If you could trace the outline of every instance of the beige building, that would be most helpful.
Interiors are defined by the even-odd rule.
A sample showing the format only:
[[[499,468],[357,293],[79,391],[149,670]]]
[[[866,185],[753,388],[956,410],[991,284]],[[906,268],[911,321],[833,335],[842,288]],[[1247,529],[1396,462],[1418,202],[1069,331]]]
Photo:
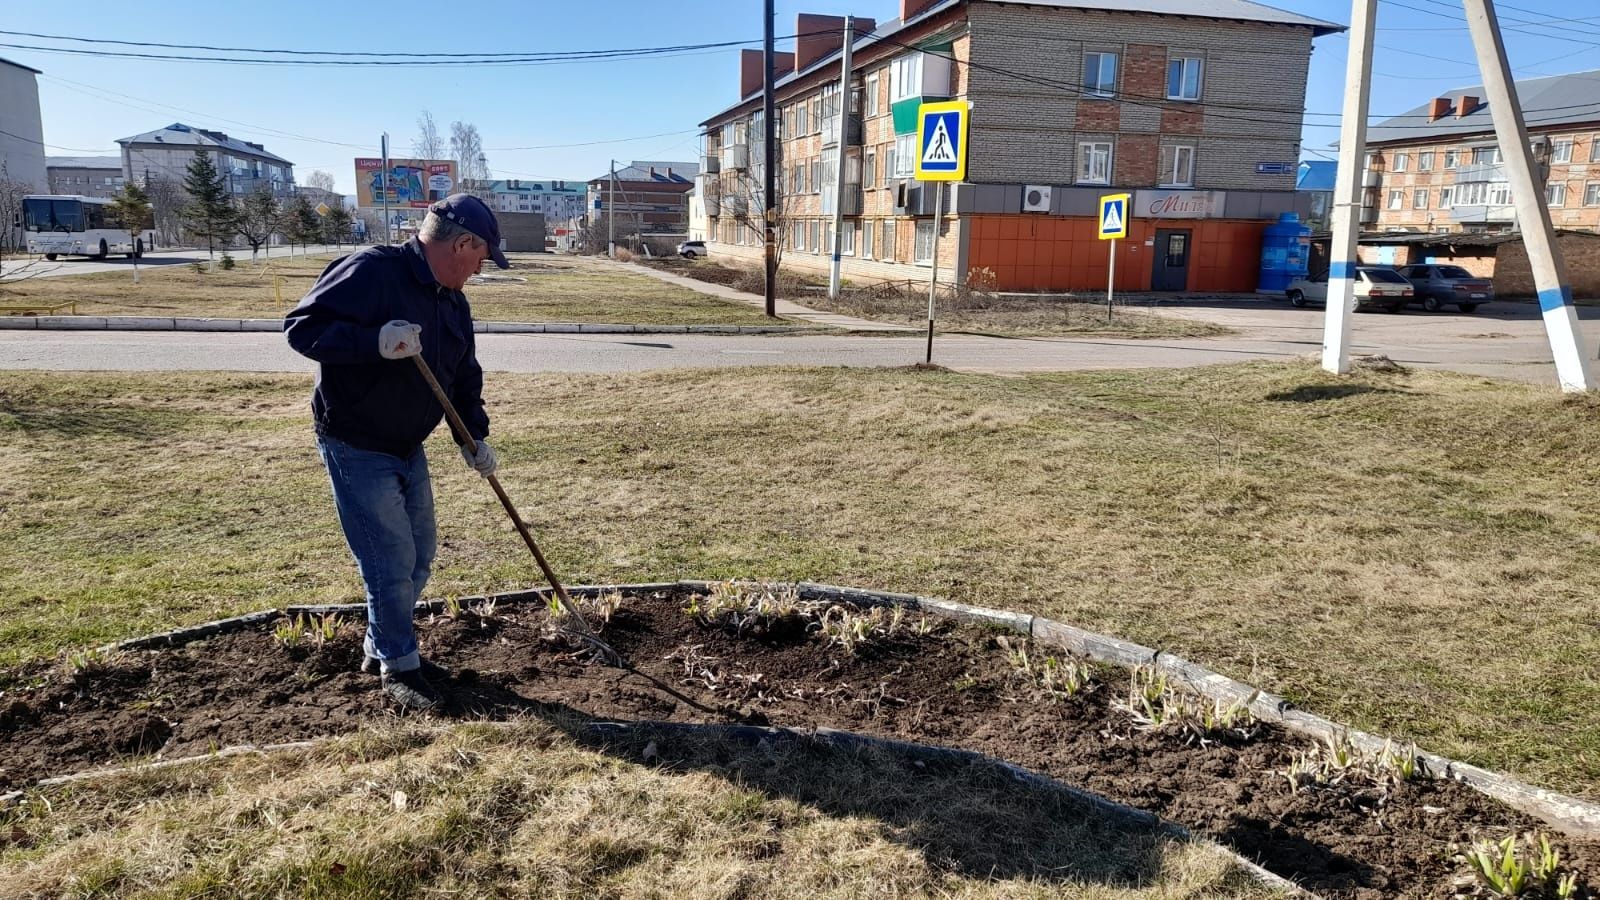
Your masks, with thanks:
[[[197,152],[209,153],[231,194],[239,198],[265,188],[281,199],[288,199],[295,194],[293,163],[267,151],[262,144],[240,140],[223,133],[175,123],[159,130],[120,139],[123,175],[143,183],[156,179],[182,182],[188,167]]]
[[[1508,232],[1517,230],[1516,216],[1489,105],[1481,86],[1453,90],[1369,129],[1362,224],[1368,231],[1451,232]],[[1519,81],[1516,88],[1529,129],[1534,157],[1546,177],[1545,199],[1558,229],[1600,231],[1600,106],[1593,101],[1600,70]]]
[[[1188,6],[1157,0],[902,0],[899,18],[882,24],[860,19],[848,88],[839,90],[842,17],[800,15],[793,50],[778,56],[780,238],[785,266],[821,270],[829,263],[835,183],[843,177],[843,274],[855,279],[926,279],[937,239],[942,280],[977,280],[1007,291],[1105,288],[1109,248],[1095,236],[1098,197],[1111,193],[1133,193],[1129,240],[1118,242],[1117,286],[1131,290],[1254,290],[1264,228],[1302,203],[1294,189],[1308,64],[1314,37],[1342,30],[1339,26],[1243,0],[1215,0]],[[741,67],[740,102],[703,122],[704,165],[691,206],[691,234],[707,239],[712,256],[760,261],[763,147],[760,53],[746,50]],[[967,179],[948,188],[943,230],[934,235],[935,187],[912,179],[919,103],[960,98],[972,102]],[[839,141],[848,147],[844,171],[836,172]]]

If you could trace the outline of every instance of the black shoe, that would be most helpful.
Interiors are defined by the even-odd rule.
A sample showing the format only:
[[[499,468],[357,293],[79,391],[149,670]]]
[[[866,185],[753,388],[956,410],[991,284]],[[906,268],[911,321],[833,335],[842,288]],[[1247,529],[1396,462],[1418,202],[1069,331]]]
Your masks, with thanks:
[[[420,665],[420,670],[424,676],[434,680],[441,680],[448,679],[452,673],[447,668],[423,659]],[[359,670],[366,674],[379,674],[381,670],[381,662],[375,657],[365,656]]]
[[[420,669],[387,673],[382,676],[382,687],[386,694],[402,708],[412,711],[425,711],[439,704],[442,698],[436,690],[428,681]]]

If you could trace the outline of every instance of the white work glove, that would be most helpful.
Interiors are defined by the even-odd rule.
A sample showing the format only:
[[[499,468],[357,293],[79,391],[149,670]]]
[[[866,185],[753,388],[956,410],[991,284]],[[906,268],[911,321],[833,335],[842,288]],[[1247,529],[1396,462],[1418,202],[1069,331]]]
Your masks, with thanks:
[[[421,326],[401,320],[393,320],[381,327],[379,337],[379,352],[386,359],[397,360],[421,354],[421,344],[420,340]]]
[[[465,444],[458,446],[467,465],[478,472],[482,477],[487,477],[495,472],[497,468],[497,459],[495,453],[486,441],[479,438],[476,442],[478,452],[474,456]]]

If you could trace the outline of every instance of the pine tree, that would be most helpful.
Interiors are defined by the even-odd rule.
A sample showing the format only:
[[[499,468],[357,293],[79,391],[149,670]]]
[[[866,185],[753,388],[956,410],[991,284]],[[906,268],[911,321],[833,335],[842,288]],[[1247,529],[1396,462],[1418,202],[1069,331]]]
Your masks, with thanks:
[[[352,213],[342,205],[342,201],[332,204],[328,214],[323,218],[324,230],[323,241],[331,238],[338,248],[343,239],[349,235],[352,223]]]
[[[241,201],[235,214],[234,231],[250,244],[252,251],[252,262],[257,260],[260,248],[270,240],[272,234],[282,226],[283,212],[269,189],[263,188]]]
[[[225,181],[206,152],[197,152],[187,167],[184,184],[190,199],[183,212],[185,228],[194,236],[207,238],[208,255],[214,258],[215,242],[218,237],[227,238],[233,235],[235,211]]]
[[[288,238],[293,243],[300,243],[303,249],[312,240],[319,239],[323,229],[321,219],[307,196],[301,195],[296,197],[286,212]]]
[[[130,244],[135,250],[130,255],[134,260],[134,280],[136,284],[140,279],[138,265],[138,260],[143,251],[142,236],[145,231],[153,226],[154,216],[152,204],[145,190],[137,183],[129,181],[107,207],[106,212],[110,221],[130,235]]]

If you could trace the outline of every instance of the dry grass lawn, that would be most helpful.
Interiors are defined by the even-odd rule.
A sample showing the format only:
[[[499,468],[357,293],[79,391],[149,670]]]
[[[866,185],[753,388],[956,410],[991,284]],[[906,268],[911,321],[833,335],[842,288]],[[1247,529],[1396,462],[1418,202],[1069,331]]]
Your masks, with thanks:
[[[502,274],[490,264],[485,273],[525,279],[524,283],[495,281],[466,288],[476,318],[484,321],[766,325],[776,324],[757,309],[616,268],[603,261],[579,257],[511,253],[514,268]],[[262,318],[280,318],[306,293],[334,256],[267,260],[251,265],[246,254],[232,271],[195,272],[186,263],[141,267],[141,283],[133,284],[131,269],[121,267],[109,272],[0,283],[0,305],[77,300],[78,315],[180,316]]]
[[[675,739],[661,743],[666,766],[643,765],[636,748],[581,749],[555,725],[530,721],[507,728],[382,729],[303,752],[231,759],[110,779],[31,801],[0,816],[0,895],[8,897],[307,897],[774,898],[912,897],[1125,900],[1190,897],[1255,898],[1270,897],[1211,846],[1180,843],[1115,825],[1067,796],[1027,789],[991,770],[971,767],[917,769],[897,758],[785,748],[728,752]]]
[[[1336,718],[1587,797],[1600,797],[1600,636],[1593,599],[1600,594],[1600,400],[1446,373],[1330,377],[1305,364],[1262,365],[1004,378],[895,370],[765,369],[588,376],[491,376],[488,397],[504,477],[561,572],[573,583],[728,577],[832,581],[1033,611],[1178,652]],[[306,377],[203,374],[83,375],[0,373],[0,659],[9,664],[136,633],[274,605],[360,597],[309,433]],[[464,469],[441,431],[433,446],[443,548],[433,594],[535,585],[538,576],[484,483]]]

